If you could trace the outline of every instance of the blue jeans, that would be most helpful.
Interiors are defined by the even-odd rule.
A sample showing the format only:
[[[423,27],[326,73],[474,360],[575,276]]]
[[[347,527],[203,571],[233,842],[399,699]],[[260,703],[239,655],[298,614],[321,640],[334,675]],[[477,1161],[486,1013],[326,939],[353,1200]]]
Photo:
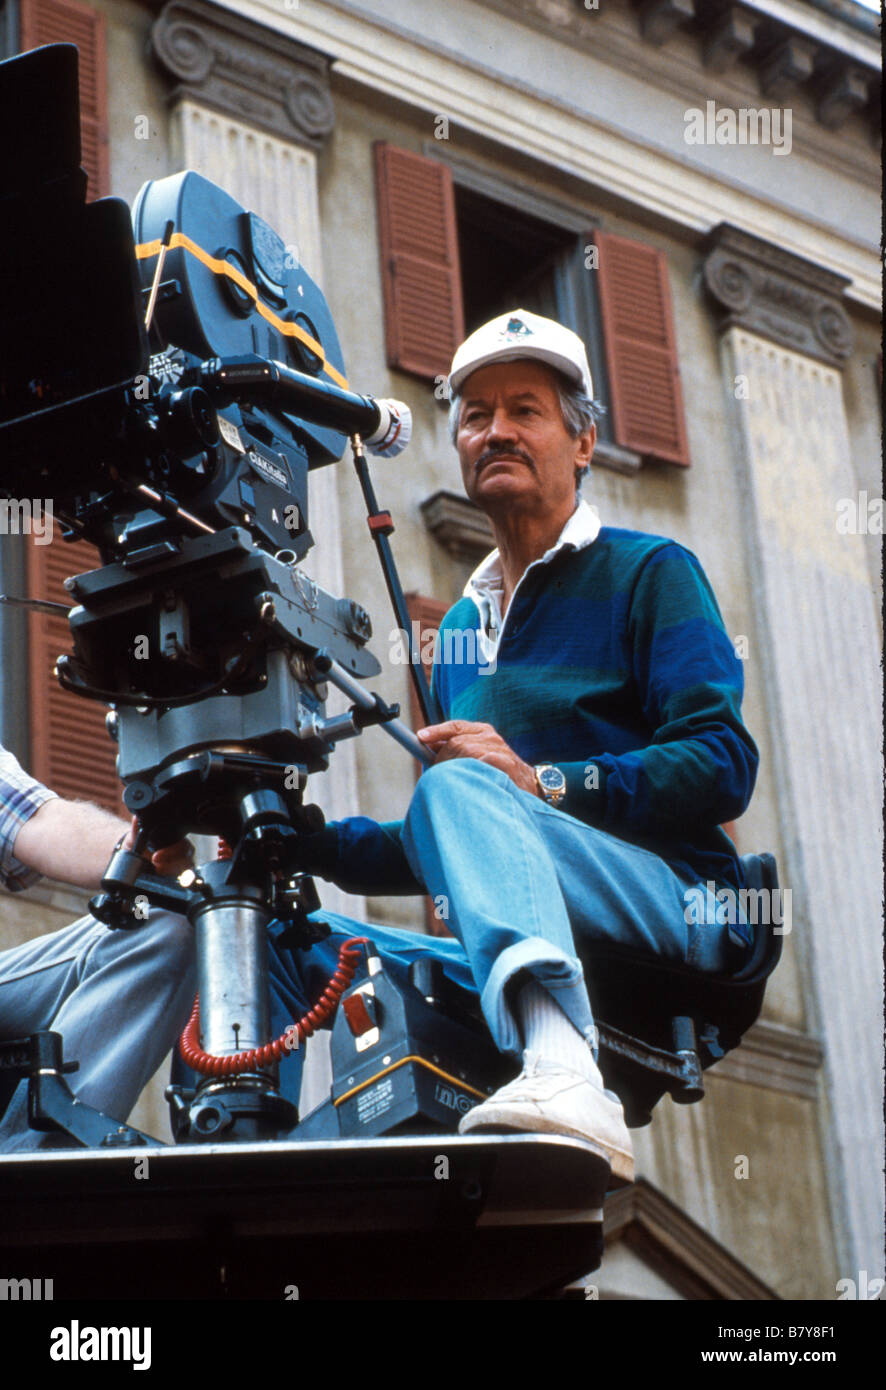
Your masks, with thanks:
[[[438,958],[448,976],[477,995],[497,1047],[518,1056],[522,1039],[505,993],[508,982],[524,971],[542,984],[596,1051],[595,1029],[582,969],[583,946],[596,941],[616,942],[670,961],[686,963],[701,972],[728,972],[741,966],[746,950],[730,940],[727,926],[694,924],[684,896],[696,879],[681,878],[658,856],[579,821],[517,787],[505,773],[475,759],[455,759],[429,766],[419,779],[405,820],[403,843],[412,872],[424,884],[455,939],[435,938],[320,911],[315,916],[331,925],[333,935],[308,951],[271,951],[272,1024],[275,1036],[316,1001],[333,971],[343,935],[369,935],[396,983],[405,982],[410,962],[424,955]],[[281,1065],[281,1085],[295,1099],[302,1059],[295,1053]]]

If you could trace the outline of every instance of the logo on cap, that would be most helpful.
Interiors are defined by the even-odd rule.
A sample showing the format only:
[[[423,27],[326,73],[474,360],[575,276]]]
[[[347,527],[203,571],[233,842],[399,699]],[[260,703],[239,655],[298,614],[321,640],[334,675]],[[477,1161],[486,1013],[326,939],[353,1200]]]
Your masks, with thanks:
[[[521,320],[515,317],[509,319],[505,328],[499,334],[499,338],[505,341],[511,341],[528,336],[532,336],[532,330]]]

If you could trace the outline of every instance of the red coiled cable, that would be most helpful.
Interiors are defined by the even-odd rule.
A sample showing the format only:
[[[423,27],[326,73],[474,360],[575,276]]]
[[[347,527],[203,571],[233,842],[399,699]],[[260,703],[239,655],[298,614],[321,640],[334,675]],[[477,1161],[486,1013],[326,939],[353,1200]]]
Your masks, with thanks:
[[[188,1066],[204,1075],[226,1076],[278,1062],[309,1037],[333,1015],[342,995],[352,982],[362,953],[359,947],[371,945],[370,938],[354,937],[344,941],[340,948],[337,968],[317,1003],[296,1023],[290,1024],[279,1038],[258,1048],[226,1056],[217,1056],[203,1051],[199,1044],[199,995],[195,1000],[191,1015],[179,1041],[180,1054]],[[220,839],[218,859],[229,859],[232,853],[225,841]]]
[[[360,947],[371,944],[367,937],[354,937],[346,940],[340,947],[338,965],[328,985],[318,1001],[297,1023],[289,1025],[279,1038],[258,1048],[226,1056],[217,1056],[203,1051],[199,1045],[199,996],[195,1001],[190,1019],[180,1038],[179,1047],[182,1058],[191,1068],[205,1075],[225,1076],[277,1062],[298,1046],[332,1016],[342,995],[352,981],[362,953]]]

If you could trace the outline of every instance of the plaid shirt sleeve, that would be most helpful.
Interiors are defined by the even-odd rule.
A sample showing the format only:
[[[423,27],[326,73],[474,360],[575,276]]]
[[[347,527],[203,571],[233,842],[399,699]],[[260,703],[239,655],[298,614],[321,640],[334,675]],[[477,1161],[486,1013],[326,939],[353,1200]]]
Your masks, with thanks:
[[[28,868],[14,857],[13,849],[18,832],[23,824],[47,801],[55,798],[56,794],[28,775],[9,751],[0,746],[0,883],[11,891],[20,891],[36,883],[41,876],[37,871]]]

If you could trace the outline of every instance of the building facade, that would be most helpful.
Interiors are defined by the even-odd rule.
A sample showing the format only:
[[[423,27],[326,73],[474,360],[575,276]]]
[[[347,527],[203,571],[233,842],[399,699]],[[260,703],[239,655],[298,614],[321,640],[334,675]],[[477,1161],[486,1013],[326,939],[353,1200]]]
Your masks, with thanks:
[[[445,370],[463,332],[517,305],[562,319],[586,339],[597,393],[608,407],[585,495],[605,523],[672,536],[699,555],[746,670],[745,720],[762,753],[755,800],[732,831],[741,852],[772,850],[790,898],[782,961],[769,986],[763,1016],[740,1049],[710,1071],[707,1099],[688,1109],[664,1101],[635,1141],[643,1184],[611,1214],[609,1255],[595,1278],[601,1297],[836,1299],[840,1280],[881,1277],[883,1228],[880,595],[879,52],[874,16],[850,0],[598,0],[411,0],[258,0],[220,5],[201,0],[8,0],[0,8],[6,54],[65,38],[79,42],[89,193],[133,199],[144,181],[192,167],[267,220],[327,294],[353,390],[405,400],[414,414],[413,444],[399,460],[372,466],[381,501],[394,515],[393,549],[421,637],[455,599],[492,542],[485,518],[465,500],[446,426]],[[98,791],[84,790],[76,758],[99,758],[101,741],[71,745],[82,719],[50,685],[51,657],[65,646],[64,627],[2,613],[2,738],[38,776],[69,794],[116,795],[112,771]],[[312,475],[310,572],[327,590],[357,598],[372,615],[381,695],[410,708],[409,674],[348,459]],[[340,748],[310,795],[330,814],[396,819],[408,805],[416,768],[378,729]],[[72,891],[46,884],[3,902],[1,938],[9,943],[66,921],[83,907]],[[38,555],[26,536],[3,537],[2,589],[44,592],[75,568],[60,541]],[[446,924],[418,899],[354,900],[324,887],[324,903],[366,920],[440,932]],[[164,1122],[157,1083],[138,1113],[158,1134]]]

